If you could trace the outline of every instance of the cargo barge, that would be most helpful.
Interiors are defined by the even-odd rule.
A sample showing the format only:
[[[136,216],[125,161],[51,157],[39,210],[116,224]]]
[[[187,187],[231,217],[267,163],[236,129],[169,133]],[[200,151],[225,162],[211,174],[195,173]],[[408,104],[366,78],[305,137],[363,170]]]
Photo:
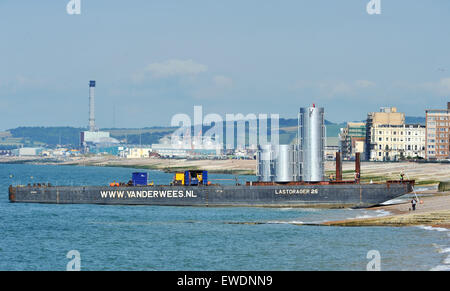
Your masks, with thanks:
[[[310,207],[333,208],[364,208],[373,206],[398,197],[413,191],[414,181],[410,180],[387,181],[386,183],[360,183],[359,172],[356,173],[357,179],[350,181],[344,181],[340,179],[318,182],[287,182],[283,183],[271,182],[248,182],[244,184],[228,185],[210,184],[207,171],[188,171],[180,173],[176,173],[173,182],[169,185],[148,185],[147,173],[133,173],[132,179],[127,183],[114,183],[104,186],[57,186],[36,184],[32,185],[9,187],[9,202],[68,204],[138,205],[179,206],[203,206],[210,207],[233,206],[262,207]],[[341,178],[341,171],[337,162],[337,177]]]
[[[247,183],[243,185],[209,185],[187,186],[82,186],[9,186],[9,201],[14,202],[38,203],[73,204],[135,205],[184,206],[237,206],[260,207],[311,207],[334,208],[361,208],[370,207],[403,195],[412,191],[414,181],[391,181],[381,184],[364,184],[345,182],[297,183],[284,184],[268,183]]]

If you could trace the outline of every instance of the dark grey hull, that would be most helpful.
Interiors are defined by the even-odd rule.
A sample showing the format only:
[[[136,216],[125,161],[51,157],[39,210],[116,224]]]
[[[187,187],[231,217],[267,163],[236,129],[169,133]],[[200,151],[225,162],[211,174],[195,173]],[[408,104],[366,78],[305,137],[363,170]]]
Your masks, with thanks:
[[[173,206],[209,206],[213,207],[226,206],[275,207],[314,207],[335,208],[352,207],[356,208],[373,206],[406,194],[412,191],[412,183],[401,183],[373,184],[352,184],[304,185],[236,186],[163,186],[129,187],[85,186],[31,187],[10,187],[9,198],[11,202],[69,204],[96,204],[119,205],[150,205]]]

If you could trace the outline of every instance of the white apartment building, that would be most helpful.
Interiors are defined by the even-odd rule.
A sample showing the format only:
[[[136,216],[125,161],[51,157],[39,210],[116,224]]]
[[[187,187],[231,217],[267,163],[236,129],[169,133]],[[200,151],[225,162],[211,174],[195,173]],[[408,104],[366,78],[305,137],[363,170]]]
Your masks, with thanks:
[[[393,161],[405,158],[425,158],[426,128],[422,125],[410,124],[396,125],[374,124],[371,130],[371,142],[373,145],[370,155],[370,159],[374,161]]]

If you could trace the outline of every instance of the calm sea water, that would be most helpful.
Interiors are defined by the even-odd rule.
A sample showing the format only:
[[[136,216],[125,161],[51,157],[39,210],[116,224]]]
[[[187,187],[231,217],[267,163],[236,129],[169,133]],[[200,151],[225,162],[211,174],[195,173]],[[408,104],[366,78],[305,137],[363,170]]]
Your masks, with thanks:
[[[293,223],[322,221],[370,215],[381,215],[385,213],[362,210],[327,210],[305,209],[161,207],[139,206],[59,205],[9,203],[7,188],[9,184],[49,182],[55,185],[106,185],[112,181],[128,181],[133,169],[71,166],[23,165],[0,164],[0,270],[65,270],[69,259],[65,257],[69,251],[76,250],[81,254],[81,270],[365,270],[369,260],[366,256],[370,250],[377,250],[381,254],[381,270],[450,270],[450,234],[447,230],[422,227],[391,228],[387,227],[362,227],[358,228],[299,226]],[[169,183],[173,175],[150,170],[150,177],[158,184]],[[212,179],[234,179],[229,175],[210,175]],[[262,224],[238,224],[234,222],[261,222]]]

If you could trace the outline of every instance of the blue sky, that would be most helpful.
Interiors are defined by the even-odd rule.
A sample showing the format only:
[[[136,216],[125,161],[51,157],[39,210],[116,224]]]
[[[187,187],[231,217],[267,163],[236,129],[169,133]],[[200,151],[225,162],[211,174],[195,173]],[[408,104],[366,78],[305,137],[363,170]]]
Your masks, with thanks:
[[[177,113],[193,114],[193,105],[202,105],[204,114],[213,113],[277,113],[284,117],[295,117],[299,107],[315,103],[325,107],[326,118],[335,122],[365,119],[368,111],[377,111],[380,106],[394,106],[411,116],[423,116],[425,108],[443,108],[450,99],[450,0],[381,0],[382,15],[369,15],[366,11],[367,0],[284,0],[280,1],[258,0],[215,0],[155,1],[81,0],[81,15],[67,15],[66,10],[67,0],[0,0],[0,130],[23,126],[41,125],[46,126],[88,126],[88,81],[96,79],[96,118],[98,127],[112,127],[115,107],[115,126],[120,127],[139,127],[169,124],[172,116]]]

